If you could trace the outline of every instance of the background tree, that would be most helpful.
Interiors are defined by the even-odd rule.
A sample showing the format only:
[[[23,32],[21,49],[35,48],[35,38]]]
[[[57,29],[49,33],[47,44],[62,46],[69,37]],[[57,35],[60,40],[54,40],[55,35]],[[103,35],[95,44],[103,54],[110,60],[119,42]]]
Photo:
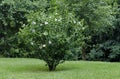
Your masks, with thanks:
[[[2,0],[0,3],[0,54],[5,55],[3,56],[14,57],[18,57],[25,56],[20,52],[24,52],[22,51],[21,51],[23,47],[24,46],[18,45],[18,38],[17,34],[22,25],[27,24],[27,19],[25,15],[28,14],[29,14],[30,11],[34,11],[34,12],[38,10],[41,11],[41,10],[44,11],[47,6],[47,1],[43,0],[37,0],[33,1],[29,0]]]
[[[77,19],[78,17],[80,21],[82,18],[83,22],[83,27],[84,29],[82,33],[86,38],[83,42],[82,47],[82,57],[85,61],[86,57],[86,53],[90,51],[85,51],[90,49],[87,48],[89,45],[90,47],[95,44],[95,41],[97,44],[98,40],[94,39],[93,41],[94,36],[96,39],[96,36],[98,36],[103,33],[109,34],[107,33],[107,29],[108,30],[112,28],[113,20],[114,20],[114,16],[112,15],[113,11],[113,7],[112,9],[111,5],[108,4],[108,1],[110,4],[110,1],[101,0],[97,1],[99,0],[77,0],[69,1],[69,0],[66,2],[70,4],[68,4],[69,8],[69,12],[70,11],[72,10],[75,14]],[[104,40],[101,40],[101,38],[98,39],[102,41]]]
[[[95,45],[90,52],[88,58],[90,60],[94,60],[109,61],[120,61],[119,56],[120,52],[119,54],[119,48],[120,50],[119,45],[120,47],[119,42],[119,30],[120,32],[119,25],[119,20],[118,22],[119,18],[119,9],[118,4],[119,0],[117,3],[117,0],[111,0],[113,1],[109,0],[105,0],[108,1],[108,5],[111,6],[113,11],[111,15],[115,17],[114,18],[112,28],[106,28],[106,31],[104,32],[100,32],[102,33],[95,36],[92,36],[92,43],[95,44]]]

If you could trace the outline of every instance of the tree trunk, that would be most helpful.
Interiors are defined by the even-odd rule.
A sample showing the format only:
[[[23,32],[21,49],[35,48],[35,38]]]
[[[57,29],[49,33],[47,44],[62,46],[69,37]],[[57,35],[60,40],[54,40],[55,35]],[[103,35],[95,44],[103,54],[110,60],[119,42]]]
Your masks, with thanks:
[[[49,67],[49,71],[55,71],[56,67],[56,65],[52,64],[47,66]]]
[[[82,59],[85,60],[86,60],[86,53],[84,47],[82,49]]]

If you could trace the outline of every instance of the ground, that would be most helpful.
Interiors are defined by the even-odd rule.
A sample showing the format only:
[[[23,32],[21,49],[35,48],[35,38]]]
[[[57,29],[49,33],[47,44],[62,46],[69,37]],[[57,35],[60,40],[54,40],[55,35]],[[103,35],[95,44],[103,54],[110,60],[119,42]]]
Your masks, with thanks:
[[[37,59],[21,58],[0,58],[0,79],[120,79],[120,63],[101,62],[79,61],[66,61],[65,63],[61,64],[57,67],[56,71],[49,72],[47,66],[45,66],[45,63],[41,60]]]

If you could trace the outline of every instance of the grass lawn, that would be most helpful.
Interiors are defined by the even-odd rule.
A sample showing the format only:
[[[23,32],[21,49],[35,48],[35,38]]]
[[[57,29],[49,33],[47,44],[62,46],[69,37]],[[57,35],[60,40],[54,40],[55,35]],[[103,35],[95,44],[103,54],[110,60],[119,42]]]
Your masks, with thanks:
[[[47,67],[46,67],[44,62],[38,59],[33,59],[17,58],[0,58],[0,79],[120,79],[120,63],[116,63],[102,62],[96,62],[80,61],[66,61],[65,63],[61,64],[57,67],[56,71],[49,72]]]

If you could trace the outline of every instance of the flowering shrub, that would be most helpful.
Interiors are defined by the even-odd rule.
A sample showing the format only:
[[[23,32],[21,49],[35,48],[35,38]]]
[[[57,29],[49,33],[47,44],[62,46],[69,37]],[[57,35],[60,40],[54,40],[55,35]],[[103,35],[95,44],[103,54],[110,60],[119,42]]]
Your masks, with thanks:
[[[76,47],[80,45],[75,44],[76,41],[80,41],[78,37],[79,36],[80,38],[81,28],[80,30],[81,25],[82,24],[75,19],[73,14],[69,13],[65,14],[65,16],[58,13],[49,14],[45,14],[41,12],[36,12],[38,13],[32,13],[29,15],[28,16],[28,20],[29,24],[28,25],[24,25],[22,29],[21,29],[19,33],[20,39],[21,40],[25,43],[25,45],[29,46],[36,56],[38,59],[38,57],[46,62],[49,68],[49,70],[55,70],[56,66],[62,61],[66,59],[66,57],[73,53],[70,50],[70,48]]]

